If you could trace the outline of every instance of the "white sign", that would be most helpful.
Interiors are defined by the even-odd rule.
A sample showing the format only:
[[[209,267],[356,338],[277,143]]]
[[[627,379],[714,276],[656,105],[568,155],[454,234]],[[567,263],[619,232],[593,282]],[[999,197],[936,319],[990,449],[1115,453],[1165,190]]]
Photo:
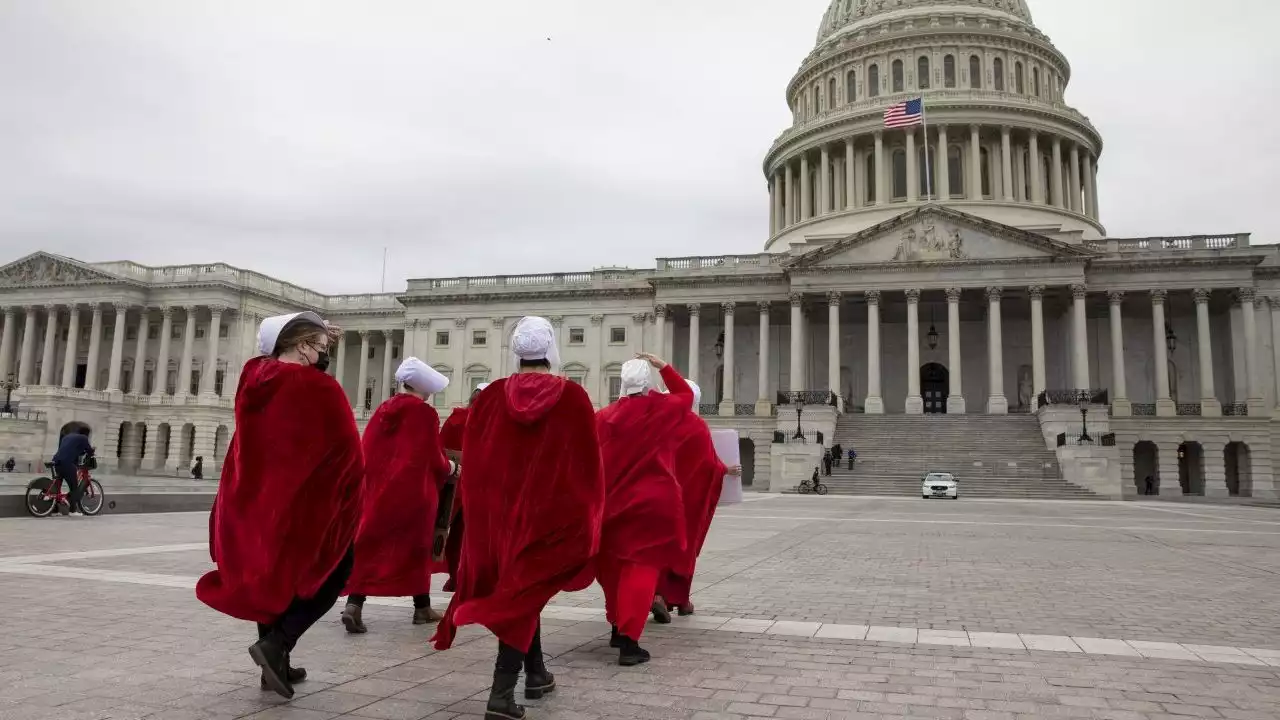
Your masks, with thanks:
[[[737,431],[728,429],[710,430],[714,447],[718,457],[728,467],[741,465],[739,442],[739,437]],[[726,475],[723,479],[723,486],[718,505],[743,503],[743,494],[741,476]]]

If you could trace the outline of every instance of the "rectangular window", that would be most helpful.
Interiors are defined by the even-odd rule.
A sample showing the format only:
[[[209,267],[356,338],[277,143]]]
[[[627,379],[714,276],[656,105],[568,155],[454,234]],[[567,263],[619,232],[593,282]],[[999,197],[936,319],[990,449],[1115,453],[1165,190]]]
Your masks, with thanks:
[[[374,391],[372,387],[365,388],[364,409],[366,412],[371,410],[373,406],[373,395]]]
[[[469,395],[475,393],[480,384],[487,382],[487,377],[483,375],[473,375],[468,380]]]
[[[219,325],[219,338],[224,339],[229,338],[229,326],[225,325]]]
[[[440,392],[432,394],[432,404],[437,410],[441,410],[445,409],[447,405],[446,394],[445,392]]]
[[[176,370],[171,370],[167,372],[166,381],[166,394],[171,395],[171,396],[176,394],[177,374]]]
[[[399,359],[401,355],[401,348],[398,346],[392,346],[392,359]]]
[[[472,343],[473,347],[485,347],[487,344],[487,330],[472,330]]]
[[[148,340],[154,340],[159,339],[160,331],[160,325],[154,324],[148,326]]]
[[[435,345],[438,347],[448,347],[450,343],[450,335],[449,331],[437,331],[435,335]]]
[[[137,327],[128,327],[126,330],[126,340],[136,340],[138,331]]]
[[[585,386],[585,375],[578,373],[567,375],[567,379],[571,382],[576,384],[580,386]]]
[[[189,391],[191,395],[198,395],[199,393],[201,375],[201,371],[193,369],[191,375],[191,381]]]
[[[203,339],[206,335],[206,331],[203,326],[197,325],[195,332],[195,339]]]
[[[616,375],[608,377],[608,398],[610,403],[617,401],[619,399],[621,390],[621,377]]]
[[[626,327],[610,327],[610,344],[622,344],[626,342]]]
[[[223,395],[225,376],[225,371],[221,370],[217,370],[215,376],[215,388],[214,392],[219,396]]]
[[[154,392],[154,370],[146,370],[144,377],[144,385],[143,392],[149,395]]]
[[[127,392],[132,389],[132,370],[122,370],[121,375],[121,390]]]
[[[372,345],[370,345],[367,353],[367,357],[371,360],[375,358],[376,348]]]
[[[91,327],[86,326],[82,326],[80,330],[80,341],[86,341],[89,339],[91,331]]]
[[[175,325],[171,327],[171,334],[170,336],[171,340],[178,340],[182,339],[183,333],[183,327]]]
[[[579,327],[570,328],[569,335],[569,344],[574,345],[580,345],[585,343],[585,332],[584,328]]]

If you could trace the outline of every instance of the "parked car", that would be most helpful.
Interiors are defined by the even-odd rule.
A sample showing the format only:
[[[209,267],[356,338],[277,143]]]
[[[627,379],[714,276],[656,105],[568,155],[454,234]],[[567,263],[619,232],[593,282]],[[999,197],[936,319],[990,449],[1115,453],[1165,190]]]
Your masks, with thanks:
[[[945,498],[958,499],[958,483],[953,474],[945,472],[931,472],[925,474],[922,479],[922,497],[926,499],[931,498]]]

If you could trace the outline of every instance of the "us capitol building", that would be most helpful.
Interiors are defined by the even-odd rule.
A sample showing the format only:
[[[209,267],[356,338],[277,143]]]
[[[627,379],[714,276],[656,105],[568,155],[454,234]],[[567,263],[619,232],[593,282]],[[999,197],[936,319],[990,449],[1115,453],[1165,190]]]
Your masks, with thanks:
[[[1256,246],[1248,234],[1139,238],[1107,237],[1095,180],[1104,144],[1098,128],[1063,99],[1071,71],[1067,60],[1034,24],[1025,0],[834,0],[821,20],[816,43],[785,90],[793,120],[764,155],[769,224],[761,252],[733,256],[658,258],[652,269],[597,269],[548,274],[413,279],[398,293],[329,296],[228,264],[151,267],[132,262],[87,263],[38,251],[0,269],[0,377],[16,381],[11,412],[0,424],[0,455],[33,462],[54,452],[59,425],[74,418],[91,422],[104,465],[126,472],[176,473],[203,455],[207,474],[219,466],[233,428],[232,401],[240,367],[253,353],[256,325],[265,315],[312,309],[348,329],[331,365],[362,420],[394,389],[392,374],[401,357],[417,354],[453,380],[436,404],[443,409],[462,404],[477,384],[512,372],[506,341],[515,322],[526,313],[548,316],[557,329],[566,373],[603,406],[618,396],[620,364],[642,349],[663,354],[704,387],[702,412],[714,426],[738,429],[749,480],[758,488],[788,488],[817,465],[816,433],[859,448],[860,460],[875,461],[871,439],[882,423],[896,423],[902,443],[927,442],[933,427],[972,427],[978,436],[1025,424],[1055,477],[1105,497],[1144,495],[1147,476],[1158,478],[1158,494],[1275,497],[1272,463],[1280,361],[1280,267],[1274,245]],[[923,95],[928,128],[884,129],[886,107]]]

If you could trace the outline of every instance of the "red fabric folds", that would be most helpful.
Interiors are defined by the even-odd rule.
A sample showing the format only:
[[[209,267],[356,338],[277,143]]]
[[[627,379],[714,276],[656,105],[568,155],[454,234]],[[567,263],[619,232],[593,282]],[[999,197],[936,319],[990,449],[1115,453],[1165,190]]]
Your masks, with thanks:
[[[433,640],[438,650],[451,646],[457,627],[470,624],[484,625],[505,644],[527,651],[542,610],[550,599],[583,572],[597,551],[604,498],[603,473],[592,405],[583,388],[562,378],[545,373],[522,373],[492,383],[471,405],[464,436],[466,481],[459,488],[466,514],[466,526],[455,594]]]
[[[440,430],[440,439],[444,449],[461,453],[465,429],[470,408],[455,408],[446,420]]]
[[[684,418],[682,432],[687,435],[685,441],[677,448],[675,458],[677,477],[680,483],[685,514],[686,547],[679,560],[664,571],[658,585],[658,592],[670,605],[682,605],[688,602],[697,559],[706,540],[718,502],[727,468],[716,453],[708,426],[704,420],[693,412],[688,412]]]
[[[675,369],[668,365],[660,372],[671,394],[667,395],[656,392],[622,398],[597,414],[597,424],[606,479],[605,515],[601,533],[600,555],[612,560],[664,568],[679,562],[686,544],[684,513],[680,487],[675,475],[675,452],[691,428],[682,422],[692,404],[692,390]]]
[[[395,597],[429,593],[432,570],[432,543],[440,489],[449,474],[450,464],[440,443],[440,423],[436,411],[420,398],[407,394],[399,394],[382,403],[369,421],[362,440],[365,463],[365,482],[362,514],[356,536],[353,572],[347,583],[348,591],[365,595]]]
[[[360,438],[347,397],[335,379],[316,369],[259,356],[245,364],[235,399],[236,431],[229,448],[210,520],[210,555],[218,568],[202,576],[196,587],[197,598],[212,608],[233,617],[261,623],[273,623],[295,597],[311,598],[350,549],[359,519],[363,472]]]
[[[461,554],[462,541],[464,530],[461,507],[461,494],[459,490],[454,496],[453,511],[450,527],[444,550],[446,566],[450,577],[443,587],[444,591],[453,591],[456,587],[456,580]],[[441,442],[445,450],[450,451],[461,454],[465,429],[470,408],[455,408],[444,423],[441,432]],[[461,474],[456,481],[460,489],[462,480]],[[465,472],[465,462],[461,471]]]

